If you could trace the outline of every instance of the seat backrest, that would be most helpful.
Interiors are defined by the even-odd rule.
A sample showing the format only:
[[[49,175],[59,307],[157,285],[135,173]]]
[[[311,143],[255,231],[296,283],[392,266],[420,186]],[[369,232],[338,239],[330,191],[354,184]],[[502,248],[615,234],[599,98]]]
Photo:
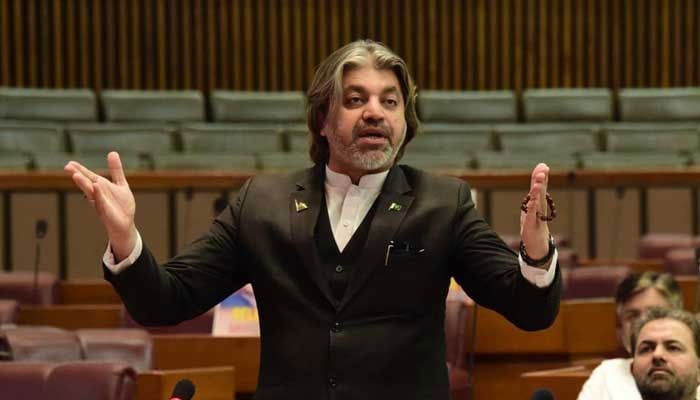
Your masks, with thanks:
[[[191,124],[183,127],[181,134],[183,151],[187,153],[222,153],[226,152],[244,154],[256,154],[264,152],[271,152],[282,151],[284,147],[281,130],[268,126],[259,126],[228,124]]]
[[[107,121],[114,122],[144,121],[163,122],[195,122],[204,120],[204,100],[202,95],[199,91],[191,90],[104,90],[101,94],[105,117]]]
[[[41,127],[11,126],[0,126],[0,152],[8,151],[29,153],[41,151],[46,151],[59,152],[66,151],[65,137],[61,128]]]
[[[511,91],[453,91],[428,90],[420,92],[417,105],[422,122],[467,123],[504,122],[516,122],[517,116],[515,94]]]
[[[677,248],[675,249],[671,249],[666,252],[664,262],[665,271],[674,275],[696,275],[698,272],[698,261],[695,252],[695,248]]]
[[[48,89],[0,87],[0,118],[8,119],[27,120],[72,121],[95,121],[97,117],[97,104],[94,92],[88,89]]]
[[[600,149],[599,137],[596,127],[592,126],[577,125],[531,124],[523,124],[519,125],[499,125],[495,127],[496,136],[502,150],[510,153],[553,152],[564,154],[576,154],[596,151]]]
[[[258,162],[256,156],[251,154],[211,153],[201,153],[197,154],[189,153],[173,153],[169,154],[152,155],[154,170],[224,170],[247,171],[255,171],[258,167]]]
[[[28,326],[0,328],[0,333],[4,334],[9,344],[13,360],[20,361],[44,361],[53,362],[76,361],[83,359],[82,350],[78,338],[74,332],[52,327]]]
[[[12,324],[16,323],[17,319],[18,309],[18,301],[11,299],[0,299],[0,326],[4,324]]]
[[[607,88],[551,88],[547,89],[526,89],[523,93],[523,101],[525,120],[529,122],[562,121],[611,121],[613,116],[613,110],[612,91]]]
[[[619,99],[620,115],[622,121],[700,121],[700,88],[694,87],[688,88],[630,88],[620,90],[618,95]]]
[[[585,298],[614,297],[617,288],[620,282],[632,272],[630,268],[626,266],[592,266],[590,267],[579,267],[562,269],[563,286],[562,299],[578,299]]]
[[[700,133],[696,125],[680,124],[616,124],[605,126],[602,130],[607,152],[690,152],[700,150]]]
[[[305,118],[305,97],[302,91],[288,91],[272,92],[215,90],[211,94],[210,98],[212,106],[214,122],[248,122],[269,124],[270,123],[286,123],[303,122]]]
[[[110,129],[79,129],[69,130],[68,134],[74,154],[93,154],[97,153],[105,155],[110,151],[117,151],[121,154],[127,154],[146,155],[162,153],[168,153],[174,151],[173,139],[171,133],[163,129],[132,128],[126,127],[114,127]]]
[[[11,299],[17,300],[21,304],[37,304],[46,305],[54,303],[57,295],[57,279],[54,274],[43,272],[38,273],[36,300],[34,292],[34,275],[29,272],[24,272],[16,271],[7,273],[0,271],[0,298]]]
[[[415,136],[407,146],[408,152],[441,153],[450,153],[469,154],[493,149],[492,131],[490,126],[481,125],[473,126],[459,124],[423,124],[421,134]]]
[[[662,233],[649,233],[642,236],[638,242],[638,254],[640,258],[647,259],[655,258],[659,259],[663,259],[670,250],[675,249],[693,249],[700,245],[700,240],[690,234],[676,233]]]
[[[46,382],[55,365],[54,363],[42,362],[0,362],[0,398],[7,399],[37,399],[54,398],[52,394],[47,391]]]
[[[153,345],[150,334],[146,331],[142,329],[115,328],[117,329],[84,329],[76,330],[75,332],[80,342],[85,360],[92,361],[124,362],[130,365],[137,371],[145,371],[153,368]]]
[[[136,394],[137,376],[135,370],[125,363],[103,362],[85,362],[65,363],[55,366],[49,375],[46,384],[46,388],[52,399],[61,400],[85,399],[98,400],[133,400]]]

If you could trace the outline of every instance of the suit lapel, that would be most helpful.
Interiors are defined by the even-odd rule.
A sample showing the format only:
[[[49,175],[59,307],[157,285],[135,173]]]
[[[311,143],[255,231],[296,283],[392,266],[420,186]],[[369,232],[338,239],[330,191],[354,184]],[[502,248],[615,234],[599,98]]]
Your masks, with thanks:
[[[335,301],[330,288],[329,283],[323,272],[314,240],[314,229],[321,211],[322,197],[324,193],[324,174],[322,168],[318,166],[307,170],[302,179],[297,182],[297,189],[290,194],[289,205],[292,239],[294,244],[302,258],[304,266],[312,279],[329,302],[334,305]]]
[[[375,269],[384,266],[385,254],[389,243],[405,217],[415,197],[407,194],[411,189],[401,168],[393,167],[387,177],[382,190],[376,201],[376,208],[364,248],[360,255],[356,268],[342,299],[338,311],[342,310],[364,285]]]

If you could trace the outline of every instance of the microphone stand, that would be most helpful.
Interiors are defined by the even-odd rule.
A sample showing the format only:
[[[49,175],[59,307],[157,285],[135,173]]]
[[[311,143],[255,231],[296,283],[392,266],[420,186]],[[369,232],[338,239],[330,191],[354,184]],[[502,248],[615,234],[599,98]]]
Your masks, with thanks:
[[[46,220],[41,219],[36,222],[35,231],[35,239],[36,237],[35,248],[34,267],[33,276],[32,299],[35,305],[39,305],[38,292],[38,283],[39,267],[41,251],[41,247],[42,243],[47,231],[47,224]]]

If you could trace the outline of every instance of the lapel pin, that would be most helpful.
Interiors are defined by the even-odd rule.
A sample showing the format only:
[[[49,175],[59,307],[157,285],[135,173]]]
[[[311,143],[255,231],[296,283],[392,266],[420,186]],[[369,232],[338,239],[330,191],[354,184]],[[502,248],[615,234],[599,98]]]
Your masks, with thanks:
[[[308,209],[308,205],[306,204],[307,203],[301,202],[295,199],[295,206],[296,212],[300,212],[305,210]]]
[[[389,207],[389,211],[401,211],[402,207],[400,204],[393,202],[392,202]]]

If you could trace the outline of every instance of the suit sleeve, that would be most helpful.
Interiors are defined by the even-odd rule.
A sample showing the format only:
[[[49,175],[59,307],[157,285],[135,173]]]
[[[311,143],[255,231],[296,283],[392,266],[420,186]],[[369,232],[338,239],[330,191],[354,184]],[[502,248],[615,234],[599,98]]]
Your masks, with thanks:
[[[180,254],[159,266],[146,245],[135,263],[118,274],[114,274],[103,265],[105,279],[112,283],[132,317],[143,325],[172,325],[194,317],[210,309],[249,281],[243,261],[244,257],[244,250],[241,245],[239,223],[241,214],[250,183],[250,179],[242,187],[235,202],[227,207],[213,222],[208,232],[192,243]]]
[[[526,330],[545,329],[552,324],[558,312],[561,287],[561,279],[558,266],[553,283],[546,288],[539,288],[524,278],[521,272],[517,256],[490,227],[477,212],[473,203],[468,185],[465,183],[460,185],[457,196],[458,203],[454,218],[453,225],[455,242],[452,263],[452,274],[456,280],[478,304],[496,311],[520,328]]]

